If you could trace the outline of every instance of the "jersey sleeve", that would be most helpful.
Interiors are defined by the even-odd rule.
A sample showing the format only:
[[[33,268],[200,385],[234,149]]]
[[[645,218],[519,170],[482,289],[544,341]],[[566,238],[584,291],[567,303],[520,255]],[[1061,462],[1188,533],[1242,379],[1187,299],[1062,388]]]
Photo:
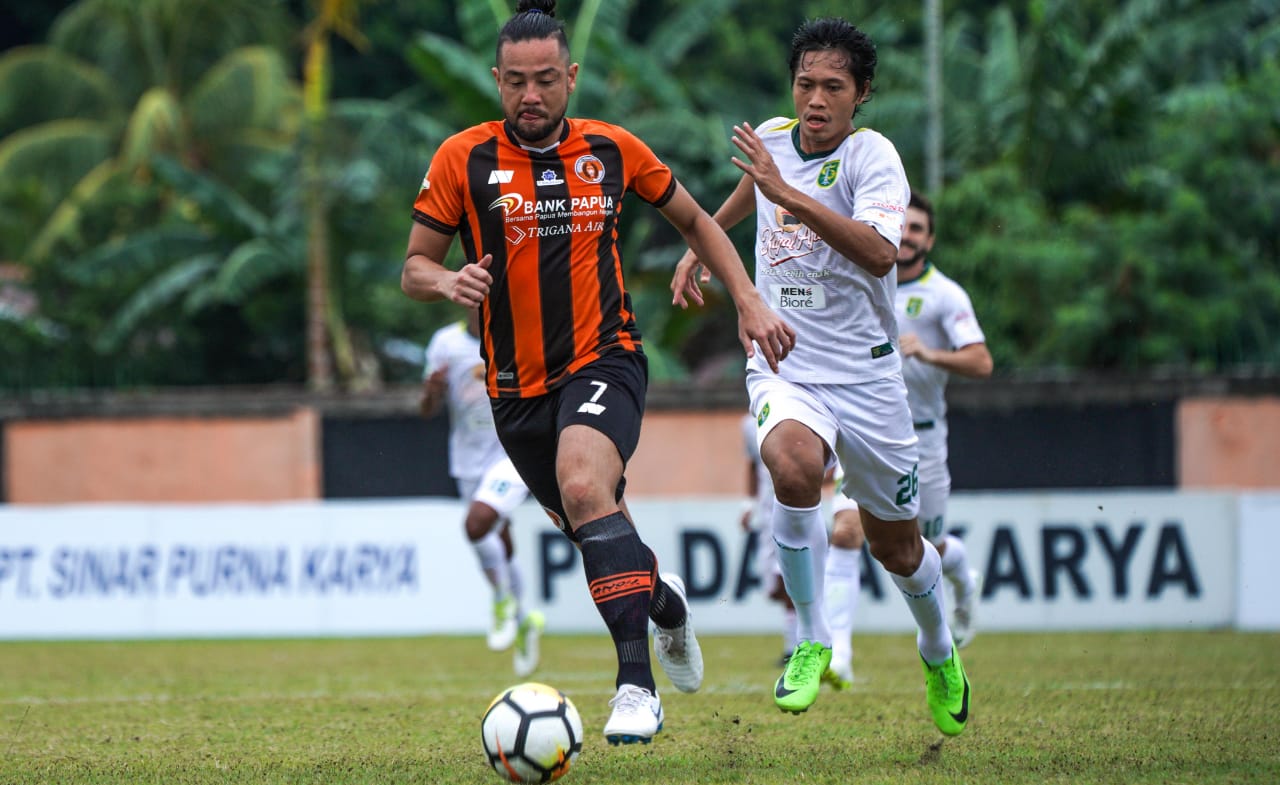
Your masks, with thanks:
[[[450,235],[454,234],[462,223],[464,214],[463,197],[466,189],[463,145],[454,137],[444,142],[438,149],[432,160],[414,204],[413,216],[415,220],[439,232]]]
[[[628,187],[642,199],[655,207],[661,208],[673,197],[676,187],[676,179],[671,171],[643,141],[624,129],[616,128],[616,140],[624,157]]]
[[[854,210],[852,218],[870,225],[896,248],[900,245],[910,191],[904,168],[899,155],[891,143],[882,136],[876,134],[868,139],[869,147],[861,162],[861,169],[854,183]]]
[[[968,295],[961,287],[956,285],[951,306],[942,325],[952,348],[959,349],[972,344],[985,343],[985,335],[980,326]]]

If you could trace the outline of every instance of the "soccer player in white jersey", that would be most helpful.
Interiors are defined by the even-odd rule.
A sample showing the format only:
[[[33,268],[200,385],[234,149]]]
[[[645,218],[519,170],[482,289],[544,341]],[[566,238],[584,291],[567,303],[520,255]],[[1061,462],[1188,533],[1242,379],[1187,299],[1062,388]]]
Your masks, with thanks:
[[[877,54],[871,38],[843,19],[825,18],[806,21],[793,36],[790,58],[791,84],[796,117],[735,126],[733,142],[744,157],[731,159],[746,175],[713,217],[728,228],[756,211],[756,286],[797,333],[797,341],[786,365],[775,372],[753,358],[747,363],[747,386],[763,458],[776,487],[772,525],[785,585],[796,607],[800,641],[774,689],[775,704],[784,711],[802,713],[816,700],[822,676],[830,664],[832,639],[823,605],[827,533],[820,507],[823,479],[838,460],[846,472],[842,491],[857,502],[870,551],[893,577],[918,625],[917,644],[926,676],[926,695],[935,724],[948,736],[962,733],[968,719],[970,687],[946,621],[939,553],[917,530],[917,443],[902,377],[893,307],[896,282],[892,276],[909,196],[905,172],[894,146],[875,130],[854,128],[854,111],[871,96]],[[675,303],[702,302],[696,256],[687,251],[672,280]]]
[[[480,353],[478,310],[469,308],[466,319],[441,328],[432,336],[425,353],[424,384],[420,406],[423,416],[432,417],[447,403],[450,421],[449,453],[450,473],[457,482],[461,497],[469,502],[463,526],[483,573],[493,592],[493,623],[487,634],[487,646],[494,651],[503,651],[515,645],[513,660],[516,676],[525,677],[536,669],[539,657],[539,639],[545,623],[540,611],[525,612],[523,578],[515,560],[509,529],[510,515],[529,495],[528,489],[499,442],[483,377],[484,368]]]

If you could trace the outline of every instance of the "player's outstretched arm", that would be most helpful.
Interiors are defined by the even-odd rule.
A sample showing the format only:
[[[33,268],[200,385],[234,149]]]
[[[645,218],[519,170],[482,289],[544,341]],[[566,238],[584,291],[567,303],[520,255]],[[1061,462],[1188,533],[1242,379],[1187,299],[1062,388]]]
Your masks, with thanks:
[[[696,254],[691,249],[686,251],[677,264],[672,280],[673,304],[687,309],[689,299],[700,306],[705,304],[700,285],[709,282],[712,272],[700,262]],[[754,206],[754,185],[749,177],[743,176],[735,189],[712,217],[717,224],[726,230],[743,220],[751,214]]]
[[[757,346],[772,370],[777,373],[779,363],[795,345],[795,331],[760,298],[736,250],[721,226],[697,204],[684,188],[677,184],[675,196],[662,208],[663,214],[682,234],[696,258],[723,282],[737,309],[739,320],[739,338],[748,357],[753,357]]]

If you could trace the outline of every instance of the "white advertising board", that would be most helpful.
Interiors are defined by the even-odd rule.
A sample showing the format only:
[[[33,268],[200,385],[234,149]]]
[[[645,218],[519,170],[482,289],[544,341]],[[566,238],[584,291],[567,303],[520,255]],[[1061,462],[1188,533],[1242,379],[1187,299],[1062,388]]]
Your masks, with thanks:
[[[233,505],[105,505],[50,507],[0,507],[0,635],[2,639],[473,634],[483,630],[489,616],[489,593],[462,532],[463,505],[454,499]],[[973,564],[987,575],[978,611],[981,628],[995,630],[1200,628],[1232,625],[1236,619],[1238,498],[1235,494],[1101,491],[1073,493],[955,494],[949,518],[962,532]],[[780,629],[781,609],[765,598],[747,534],[739,528],[739,502],[729,499],[638,499],[629,505],[661,568],[684,575],[700,632],[774,632]],[[530,603],[546,611],[550,632],[605,632],[587,593],[577,551],[532,503],[516,512],[513,532]],[[867,559],[856,627],[865,631],[908,631],[914,627],[888,575]],[[1273,615],[1245,621],[1280,624]]]
[[[1275,564],[1280,551],[1280,493],[1252,493],[1240,496],[1239,527],[1240,550],[1237,589],[1237,609],[1236,624],[1239,628],[1249,630],[1280,630],[1280,603],[1275,602],[1280,595],[1280,573]]]

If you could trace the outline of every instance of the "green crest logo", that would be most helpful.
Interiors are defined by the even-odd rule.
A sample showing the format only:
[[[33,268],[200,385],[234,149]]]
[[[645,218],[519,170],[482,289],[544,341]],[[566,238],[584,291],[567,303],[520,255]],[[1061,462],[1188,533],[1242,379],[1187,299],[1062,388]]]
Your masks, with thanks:
[[[907,302],[905,310],[906,313],[909,317],[914,318],[918,317],[922,308],[922,297],[910,297]]]
[[[835,183],[839,169],[840,163],[838,159],[824,163],[819,172],[817,179],[817,185],[823,188],[828,188]]]
[[[767,419],[770,413],[770,408],[768,403],[766,402],[761,410],[760,414],[758,415],[757,422],[758,427],[761,427]]]

